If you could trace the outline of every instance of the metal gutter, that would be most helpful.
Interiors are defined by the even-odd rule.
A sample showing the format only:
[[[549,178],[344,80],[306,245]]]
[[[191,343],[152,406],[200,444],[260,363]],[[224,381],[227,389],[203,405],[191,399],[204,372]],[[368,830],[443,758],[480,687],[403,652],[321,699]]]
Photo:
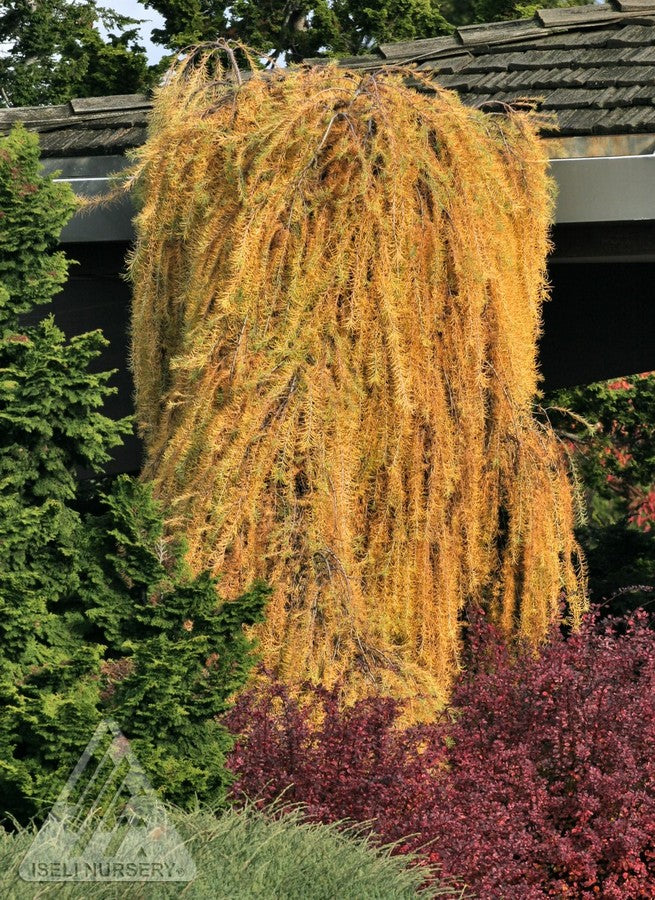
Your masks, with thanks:
[[[558,194],[555,218],[555,224],[655,221],[655,153],[642,155],[571,158],[556,158],[551,160],[551,170],[558,187]],[[128,242],[134,239],[132,220],[134,210],[128,197],[110,204],[77,214],[64,229],[61,240],[66,243],[123,241]],[[84,196],[98,196],[109,191],[111,175],[125,168],[130,163],[123,156],[99,156],[42,160],[43,170],[50,173],[58,171],[58,179],[69,182],[77,194]]]
[[[655,220],[655,154],[635,156],[599,157],[568,159],[552,159],[551,171],[557,183],[558,193],[555,220],[557,224],[574,223],[640,221]]]
[[[61,243],[132,242],[135,236],[132,221],[135,211],[129,197],[124,197],[107,204],[76,213],[61,233]],[[55,158],[46,158],[41,161],[42,169],[46,174],[56,173],[56,181],[67,181],[79,197],[97,197],[107,193],[112,185],[112,176],[126,168],[131,163],[124,156],[100,156]]]

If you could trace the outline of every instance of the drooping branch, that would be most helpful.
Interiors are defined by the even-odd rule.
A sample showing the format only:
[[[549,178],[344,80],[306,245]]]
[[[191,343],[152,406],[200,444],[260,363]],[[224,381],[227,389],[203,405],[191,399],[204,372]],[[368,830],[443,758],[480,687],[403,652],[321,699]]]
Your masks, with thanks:
[[[222,572],[225,593],[235,595],[258,574],[276,587],[267,622],[259,634],[267,663],[288,679],[345,679],[352,697],[373,689],[442,703],[458,665],[462,617],[468,604],[485,606],[507,631],[537,642],[544,637],[564,594],[574,623],[584,606],[584,578],[573,533],[574,506],[564,453],[550,428],[534,421],[532,407],[538,384],[536,358],[552,203],[545,156],[529,112],[512,110],[494,116],[463,107],[455,94],[438,89],[422,93],[407,86],[408,71],[362,78],[334,67],[254,74],[237,87],[198,54],[157,93],[150,136],[134,171],[143,200],[131,272],[135,287],[133,330],[138,416],[149,454],[145,474],[175,512],[171,527],[187,531],[190,562]]]

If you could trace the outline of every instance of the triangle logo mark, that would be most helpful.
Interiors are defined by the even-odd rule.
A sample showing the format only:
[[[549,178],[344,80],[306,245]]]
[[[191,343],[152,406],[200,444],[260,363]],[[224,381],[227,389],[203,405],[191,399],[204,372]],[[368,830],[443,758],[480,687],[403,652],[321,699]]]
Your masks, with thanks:
[[[98,881],[169,882],[191,881],[196,876],[196,868],[182,838],[172,824],[160,799],[148,781],[126,738],[111,719],[100,723],[20,866],[19,873],[24,880],[42,882]]]

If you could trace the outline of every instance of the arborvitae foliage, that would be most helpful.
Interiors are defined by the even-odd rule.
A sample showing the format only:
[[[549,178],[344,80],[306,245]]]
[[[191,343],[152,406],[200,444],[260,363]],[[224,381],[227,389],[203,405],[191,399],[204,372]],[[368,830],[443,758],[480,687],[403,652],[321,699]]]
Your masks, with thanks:
[[[251,645],[242,633],[242,623],[251,624],[260,616],[267,590],[258,585],[239,601],[219,608],[215,582],[205,573],[193,578],[181,562],[182,548],[162,541],[162,515],[147,486],[122,479],[103,500],[91,488],[91,505],[102,502],[102,511],[81,515],[76,466],[99,470],[129,425],[102,416],[108,373],[91,374],[87,368],[105,342],[97,332],[67,340],[48,317],[37,325],[25,325],[21,315],[50,300],[65,280],[67,264],[62,254],[51,251],[75,204],[68,186],[40,177],[37,139],[19,127],[0,141],[0,584],[0,820],[9,814],[23,821],[48,811],[102,717],[111,713],[139,750],[143,765],[168,798],[182,804],[197,796],[216,802],[221,799],[227,779],[222,759],[230,744],[227,732],[212,719],[226,709],[228,696],[243,683],[249,670]]]
[[[574,508],[564,452],[550,429],[534,421],[531,404],[537,388],[536,339],[539,332],[551,203],[545,156],[530,116],[519,111],[493,117],[464,107],[456,96],[421,80],[422,93],[406,85],[407,72],[362,78],[333,67],[252,76],[244,85],[223,80],[214,57],[185,60],[156,97],[150,137],[133,172],[144,198],[131,272],[134,283],[133,351],[138,417],[149,455],[145,471],[173,512],[170,526],[188,531],[190,564],[224,572],[224,589],[233,597],[255,576],[265,576],[276,589],[261,637],[267,663],[285,678],[343,679],[353,696],[372,689],[442,700],[458,666],[461,616],[468,603],[488,606],[505,630],[537,642],[545,636],[565,590],[573,623],[585,603],[573,532]]]
[[[2,805],[16,814],[32,813],[27,797],[43,798],[54,774],[69,772],[94,726],[97,691],[88,675],[98,668],[100,647],[83,643],[75,636],[66,599],[78,591],[84,559],[80,553],[81,521],[73,506],[76,492],[75,466],[100,468],[127,425],[104,418],[100,410],[107,392],[107,374],[90,374],[87,367],[105,343],[99,332],[67,340],[50,317],[27,327],[20,317],[52,299],[66,278],[67,264],[62,253],[52,252],[60,231],[75,205],[69,186],[40,177],[38,140],[20,127],[0,141],[0,727],[0,794]]]
[[[76,582],[51,610],[46,598],[31,641],[27,635],[26,618],[35,611],[23,586],[19,584],[13,598],[24,618],[5,639],[7,650],[0,660],[0,745],[4,765],[0,769],[0,818],[10,815],[22,822],[49,809],[101,718],[109,716],[118,722],[149,777],[162,796],[183,807],[194,803],[196,798],[216,806],[223,801],[232,778],[224,763],[234,739],[216,717],[229,709],[231,696],[245,683],[253,663],[251,643],[242,628],[260,621],[269,589],[259,582],[234,602],[219,604],[216,581],[205,572],[193,577],[183,560],[184,545],[164,539],[162,514],[149,486],[122,476],[100,499],[101,512],[82,519],[70,510],[71,569]],[[16,586],[11,568],[23,562],[2,557],[3,579]],[[63,570],[61,560],[49,559],[54,572]]]
[[[230,780],[223,761],[233,742],[225,727],[215,719],[229,708],[228,699],[244,684],[252,666],[252,644],[241,627],[259,622],[270,590],[260,582],[235,601],[218,606],[217,581],[205,572],[194,578],[183,559],[184,546],[164,538],[161,511],[149,487],[123,476],[104,499],[107,512],[94,521],[87,551],[97,565],[85,587],[88,619],[94,626],[85,638],[102,641],[107,648],[102,665],[102,706],[121,726],[154,785],[171,801],[184,806],[196,796],[215,805],[223,800]]]

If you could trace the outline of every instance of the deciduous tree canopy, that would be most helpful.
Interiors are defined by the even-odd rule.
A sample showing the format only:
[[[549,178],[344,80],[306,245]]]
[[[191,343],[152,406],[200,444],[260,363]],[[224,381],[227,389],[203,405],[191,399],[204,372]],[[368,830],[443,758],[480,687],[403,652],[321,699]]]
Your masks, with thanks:
[[[145,52],[139,43],[135,20],[118,15],[109,8],[99,6],[92,0],[73,2],[66,0],[9,0],[0,7],[0,105],[19,106],[59,104],[71,98],[138,92],[150,83]],[[99,31],[100,23],[110,30],[109,38],[105,39]]]
[[[290,63],[317,56],[347,57],[369,52],[384,42],[427,38],[449,33],[454,26],[532,15],[537,7],[572,5],[568,0],[547,0],[534,6],[510,0],[370,0],[365,4],[352,0],[235,0],[231,3],[206,0],[143,0],[145,19],[149,8],[162,14],[165,27],[153,30],[153,39],[173,52],[203,41],[235,38],[278,61]],[[138,21],[117,14],[93,0],[11,0],[0,7],[0,105],[12,106],[57,104],[73,97],[99,96],[140,91],[152,85],[168,61],[149,67],[143,47],[139,44]]]
[[[228,595],[261,574],[277,589],[261,639],[268,661],[289,679],[304,675],[329,682],[343,676],[354,694],[373,689],[442,699],[457,666],[462,612],[469,603],[490,607],[505,629],[537,641],[545,636],[564,590],[575,622],[585,601],[573,532],[573,502],[564,452],[550,429],[533,421],[532,406],[537,387],[536,341],[539,330],[551,205],[546,158],[529,115],[490,116],[467,108],[450,92],[417,93],[400,74],[361,78],[333,67],[255,76],[236,89],[192,56],[158,94],[149,138],[136,169],[144,204],[136,221],[139,239],[131,270],[135,288],[133,331],[138,414],[149,454],[145,472],[175,513],[170,524],[188,533],[192,565],[222,571]]]
[[[384,41],[424,38],[446,33],[450,30],[435,0],[372,0],[364,4],[347,0],[238,0],[232,3],[213,0],[148,0],[145,5],[159,11],[165,17],[166,27],[155,34],[155,38],[169,47],[176,49],[204,40],[213,40],[222,37],[236,38],[276,58],[283,57],[289,63],[322,54],[357,55]]]

